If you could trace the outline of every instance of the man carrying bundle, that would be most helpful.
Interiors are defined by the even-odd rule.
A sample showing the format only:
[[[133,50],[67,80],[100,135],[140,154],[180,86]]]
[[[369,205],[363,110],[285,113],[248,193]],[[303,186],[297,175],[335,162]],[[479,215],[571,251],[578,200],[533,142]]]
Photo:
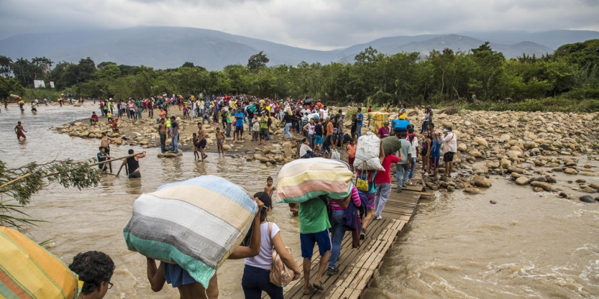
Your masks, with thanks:
[[[324,290],[322,285],[321,278],[328,265],[332,246],[329,232],[330,224],[325,199],[319,197],[300,203],[299,212],[300,235],[301,249],[303,260],[304,282],[304,295],[311,295],[315,293],[319,290]],[[311,260],[315,243],[318,244],[319,250],[321,256],[317,275],[313,285],[310,284],[310,278]]]
[[[139,162],[139,159],[143,158],[146,156],[146,152],[144,151],[140,154],[138,154],[132,157],[130,157],[124,160],[122,164],[125,165],[126,163],[128,170],[128,177],[131,178],[141,178]],[[134,154],[134,150],[133,149],[129,149],[128,154],[130,155]]]
[[[210,280],[208,288],[205,288],[198,282],[186,271],[180,265],[161,262],[158,268],[154,259],[147,257],[147,276],[153,291],[157,292],[161,291],[164,286],[165,282],[171,284],[174,288],[178,288],[180,295],[180,299],[196,299],[200,298],[217,299],[219,294],[217,278],[217,273]],[[255,215],[251,233],[251,239],[248,247],[242,246],[238,246],[227,259],[241,259],[258,255],[260,252],[261,234],[260,227],[260,217],[262,209],[264,205],[258,198],[254,198],[258,206],[258,211]]]

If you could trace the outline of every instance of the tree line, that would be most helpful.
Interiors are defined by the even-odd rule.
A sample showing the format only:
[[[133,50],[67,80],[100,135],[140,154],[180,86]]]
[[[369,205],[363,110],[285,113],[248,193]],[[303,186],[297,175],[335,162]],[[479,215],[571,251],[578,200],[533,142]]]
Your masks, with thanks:
[[[144,66],[119,65],[113,62],[104,62],[97,64],[90,58],[81,59],[78,63],[60,62],[53,66],[53,62],[45,57],[29,60],[21,58],[14,61],[0,54],[0,74],[4,82],[11,80],[11,84],[0,82],[0,89],[15,88],[15,84],[30,88],[35,78],[54,81],[57,90],[85,98],[143,98],[161,94],[239,94],[243,93],[272,98],[292,97],[297,98],[308,96],[340,104],[350,103],[387,104],[432,104],[447,101],[469,102],[478,101],[505,102],[560,97],[576,100],[589,99],[599,99],[599,40],[589,40],[584,42],[564,45],[554,52],[540,57],[525,55],[512,59],[506,59],[503,54],[492,49],[488,42],[470,51],[435,50],[425,55],[416,52],[412,53],[383,54],[370,47],[356,55],[353,63],[310,64],[303,62],[295,66],[283,65],[267,67],[268,59],[263,52],[251,56],[247,65],[230,65],[219,71],[210,71],[188,62],[178,68],[159,70]]]

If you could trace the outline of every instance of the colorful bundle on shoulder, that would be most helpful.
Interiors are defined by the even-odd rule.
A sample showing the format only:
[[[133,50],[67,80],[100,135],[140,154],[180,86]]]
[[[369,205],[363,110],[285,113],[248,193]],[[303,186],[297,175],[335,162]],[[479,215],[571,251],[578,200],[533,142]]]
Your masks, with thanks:
[[[0,226],[0,298],[11,298],[66,299],[75,299],[78,295],[78,281],[76,275],[59,259],[34,242],[15,230]]]
[[[250,227],[258,206],[246,190],[222,178],[214,176],[202,176],[193,179],[161,186],[155,192],[141,195],[133,204],[133,215],[124,228],[124,236],[129,250],[136,251],[146,256],[170,263],[176,263],[184,269],[198,282],[206,287],[219,266],[227,259],[230,254],[242,241]]]
[[[317,197],[321,195],[326,195],[332,199],[342,199],[348,197],[351,191],[353,174],[349,169],[346,163],[336,160],[320,158],[313,158],[309,159],[299,159],[286,164],[281,169],[278,176],[277,193],[281,203],[301,203]]]
[[[368,115],[370,119],[370,125],[373,131],[373,132],[377,133],[379,128],[383,126],[384,122],[388,120],[389,118],[389,113],[383,112],[369,112]]]

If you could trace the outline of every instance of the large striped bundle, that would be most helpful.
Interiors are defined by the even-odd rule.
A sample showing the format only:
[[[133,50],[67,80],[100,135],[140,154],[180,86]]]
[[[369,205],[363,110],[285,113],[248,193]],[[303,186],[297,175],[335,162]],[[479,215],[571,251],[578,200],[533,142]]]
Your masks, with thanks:
[[[153,193],[141,195],[133,204],[133,216],[124,228],[124,236],[129,250],[137,251],[146,256],[167,262],[176,263],[184,269],[197,281],[206,287],[218,268],[241,242],[246,234],[257,211],[257,206],[250,195],[242,188],[222,178],[213,176],[202,176],[185,181],[163,185]]]
[[[75,298],[78,294],[78,281],[75,274],[59,259],[34,242],[15,230],[0,226],[0,298],[35,298],[42,299]]]
[[[301,203],[321,195],[327,195],[332,199],[341,199],[347,197],[351,192],[353,174],[345,163],[337,160],[318,158],[313,158],[309,159],[299,159],[286,164],[281,169],[278,175],[278,197],[281,203]]]
[[[389,118],[389,113],[383,112],[370,112],[372,113],[368,113],[368,115],[370,119],[370,125],[373,131],[373,132],[378,133],[378,129],[383,126],[384,122],[388,120]]]

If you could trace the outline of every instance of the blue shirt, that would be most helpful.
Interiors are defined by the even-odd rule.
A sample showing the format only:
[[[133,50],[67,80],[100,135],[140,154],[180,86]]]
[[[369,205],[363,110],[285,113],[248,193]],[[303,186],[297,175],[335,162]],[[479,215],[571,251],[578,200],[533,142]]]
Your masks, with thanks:
[[[363,124],[363,114],[361,113],[359,113],[357,117],[357,122],[359,126],[362,126]]]
[[[438,141],[435,139],[433,139],[431,150],[431,156],[436,157],[440,157],[440,148],[443,141],[442,138],[439,138],[440,142],[436,142]]]
[[[106,160],[108,155],[107,153],[102,154],[101,152],[98,152],[97,156],[98,162],[102,162]],[[97,166],[101,169],[103,168],[105,164],[100,164]]]
[[[237,118],[236,121],[236,126],[238,127],[243,126],[244,117],[244,113],[242,112],[236,112],[234,116]]]

